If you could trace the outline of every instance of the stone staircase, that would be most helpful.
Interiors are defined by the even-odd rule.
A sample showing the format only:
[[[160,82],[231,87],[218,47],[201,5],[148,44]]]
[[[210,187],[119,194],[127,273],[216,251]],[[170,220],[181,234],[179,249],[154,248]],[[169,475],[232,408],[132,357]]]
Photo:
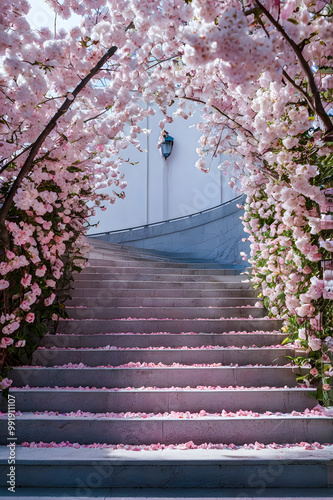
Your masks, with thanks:
[[[316,401],[309,396],[314,390],[296,385],[296,369],[288,364],[292,348],[280,345],[284,337],[281,321],[267,318],[245,276],[232,269],[209,269],[204,262],[176,263],[145,251],[94,241],[88,268],[75,277],[73,300],[68,303],[69,320],[61,321],[57,335],[47,334],[33,359],[33,366],[16,367],[11,374],[15,385],[10,394],[15,397],[17,444],[26,443],[16,449],[17,487],[73,488],[90,492],[96,488],[240,488],[252,492],[264,484],[264,488],[328,488],[333,482],[332,447],[317,444],[333,442],[332,418],[320,412],[304,410],[315,406]],[[4,485],[8,471],[7,416],[4,412],[0,417],[0,476]],[[6,400],[1,400],[0,410],[6,412]]]

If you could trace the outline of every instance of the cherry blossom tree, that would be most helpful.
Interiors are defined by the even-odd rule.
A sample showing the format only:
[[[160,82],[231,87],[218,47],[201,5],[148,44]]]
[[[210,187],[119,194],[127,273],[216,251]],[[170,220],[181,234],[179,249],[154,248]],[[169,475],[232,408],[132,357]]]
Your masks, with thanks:
[[[66,31],[62,29],[52,34],[47,28],[36,31],[31,28],[25,16],[29,9],[28,1],[19,1],[2,3],[0,22],[2,26],[0,56],[3,62],[0,77],[1,129],[0,227],[1,251],[0,274],[1,306],[1,343],[3,374],[2,388],[6,389],[9,384],[6,368],[22,359],[23,355],[30,357],[47,329],[45,321],[65,315],[62,303],[65,297],[62,291],[70,281],[72,272],[84,267],[87,248],[84,238],[89,217],[104,201],[114,202],[117,196],[123,198],[126,182],[119,170],[120,163],[119,152],[131,142],[140,147],[134,137],[139,130],[138,123],[150,110],[143,110],[132,96],[132,80],[136,78],[132,61],[131,51],[140,41],[139,29],[134,30],[132,10],[112,16],[111,5],[104,7],[102,1],[80,6],[78,2],[51,3],[56,14],[65,18],[75,11],[82,15],[82,25]],[[101,189],[113,184],[116,190],[111,197],[102,193]],[[130,134],[127,138],[123,130],[128,119],[131,123]]]
[[[297,362],[310,363],[312,372],[303,381],[317,383],[319,399],[327,403],[333,375],[329,354],[332,349],[332,295],[323,278],[321,260],[330,258],[332,249],[331,232],[322,230],[319,205],[325,205],[324,189],[333,185],[331,102],[332,98],[332,8],[326,0],[150,0],[104,1],[48,0],[58,17],[69,18],[73,12],[81,17],[81,25],[68,29],[33,31],[26,17],[30,5],[24,0],[4,1],[1,5],[0,55],[3,65],[0,75],[1,130],[0,231],[2,254],[0,286],[4,311],[1,317],[3,351],[12,362],[17,362],[20,352],[31,353],[46,329],[42,321],[63,315],[61,291],[70,278],[72,271],[84,265],[84,236],[90,215],[96,207],[124,196],[125,181],[120,171],[123,150],[131,143],[140,150],[140,121],[158,106],[164,115],[160,123],[161,131],[174,119],[169,105],[177,103],[176,115],[187,119],[190,112],[187,102],[197,102],[201,112],[198,127],[201,131],[196,167],[203,171],[210,170],[210,157],[227,151],[233,153],[234,165],[222,164],[219,168],[232,170],[234,178],[239,178],[247,198],[243,220],[251,246],[252,283],[263,291],[265,305],[272,315],[285,318],[289,337],[306,350]],[[114,184],[114,197],[104,195],[103,188]]]
[[[331,258],[333,247],[330,233],[320,221],[320,206],[327,205],[324,190],[333,186],[332,124],[332,86],[333,80],[332,55],[332,8],[328,2],[316,1],[259,2],[206,2],[192,0],[193,18],[181,33],[185,43],[181,66],[174,70],[180,83],[175,95],[182,101],[191,100],[203,103],[203,123],[199,124],[202,134],[197,167],[205,171],[209,168],[209,154],[223,153],[229,140],[228,151],[234,153],[236,160],[233,166],[234,175],[240,179],[247,198],[243,220],[251,242],[252,281],[255,287],[261,287],[265,305],[272,316],[286,318],[289,335],[305,352],[295,360],[301,365],[310,364],[311,372],[302,377],[305,383],[314,382],[318,387],[317,397],[322,401],[329,402],[333,372],[330,357],[333,341],[333,295],[324,279],[320,261]],[[219,168],[228,168],[227,162]]]

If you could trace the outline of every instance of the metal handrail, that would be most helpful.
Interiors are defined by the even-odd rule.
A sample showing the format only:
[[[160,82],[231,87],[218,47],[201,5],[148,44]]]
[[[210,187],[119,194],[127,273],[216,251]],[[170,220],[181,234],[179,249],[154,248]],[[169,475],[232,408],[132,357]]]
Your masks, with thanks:
[[[200,215],[213,210],[221,207],[237,200],[243,197],[243,194],[239,196],[228,201],[213,207],[195,213],[180,217],[165,220],[148,224],[145,224],[128,228],[121,229],[109,231],[100,232],[100,233],[89,234],[86,236],[90,237],[120,233],[133,230],[142,229],[163,224],[176,221],[187,219]]]

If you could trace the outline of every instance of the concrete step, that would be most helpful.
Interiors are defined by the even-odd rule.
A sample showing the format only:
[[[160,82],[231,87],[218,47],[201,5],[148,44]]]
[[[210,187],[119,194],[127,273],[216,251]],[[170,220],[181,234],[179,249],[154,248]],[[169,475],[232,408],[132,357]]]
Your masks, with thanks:
[[[128,275],[129,274],[149,275],[153,274],[164,275],[173,274],[185,276],[209,276],[216,277],[214,276],[237,275],[236,269],[228,269],[224,268],[216,269],[207,269],[181,268],[172,266],[166,267],[165,265],[160,267],[155,266],[153,270],[149,266],[145,267],[139,266],[116,266],[110,265],[106,266],[105,264],[92,266],[89,260],[90,266],[85,268],[81,273],[75,272],[74,276],[77,277],[78,275],[83,276],[92,274],[103,275],[106,269],[112,273]]]
[[[192,389],[179,390],[172,388],[151,390],[145,389],[88,389],[44,388],[11,389],[11,393],[15,398],[16,407],[22,412],[43,411],[57,411],[61,413],[81,410],[87,412],[141,412],[152,413],[176,411],[200,412],[203,408],[206,412],[214,413],[223,410],[236,413],[239,409],[265,413],[265,411],[280,412],[304,411],[305,407],[314,406],[315,400],[309,396],[315,394],[315,389],[291,388],[266,388],[240,389],[236,387],[232,389],[208,389],[204,390]],[[3,397],[0,401],[0,412],[7,412],[7,402]]]
[[[145,288],[132,290],[129,285],[125,287],[112,289],[111,287],[97,288],[82,288],[84,287],[74,288],[71,292],[72,298],[77,298],[86,297],[91,299],[98,298],[110,299],[117,298],[126,298],[134,296],[137,300],[150,297],[157,298],[168,298],[172,299],[183,298],[203,298],[207,300],[213,299],[218,300],[225,298],[235,297],[244,298],[250,297],[255,298],[259,294],[255,290],[243,288],[239,289],[235,288],[221,289],[205,289],[179,288],[160,287],[156,288]]]
[[[160,258],[163,256],[163,252],[159,252],[154,250],[146,249],[137,247],[133,245],[128,245],[113,243],[92,237],[87,237],[87,242],[91,246],[92,250],[97,251],[106,251],[114,255],[118,254],[143,255],[153,258],[157,257]]]
[[[92,249],[88,255],[89,259],[105,259],[124,260],[128,260],[133,262],[137,261],[151,263],[149,262],[168,263],[173,263],[173,259],[169,259],[164,256],[154,254],[145,252],[140,250],[136,252],[120,251],[111,251],[113,250],[98,248],[100,249]],[[184,259],[179,263],[187,263],[187,261],[191,261],[191,259]],[[197,258],[192,260],[198,260]]]
[[[213,500],[233,500],[236,498],[243,498],[246,490],[247,500],[254,500],[261,497],[257,492],[258,488],[249,488],[245,490],[242,488],[172,488],[166,489],[162,487],[156,488],[106,488],[96,488],[90,494],[88,498],[104,500],[188,500],[208,499]],[[82,487],[71,488],[63,487],[60,494],[59,488],[48,488],[20,487],[15,496],[18,500],[26,500],[33,497],[36,500],[47,500],[51,498],[65,498],[68,500],[83,500],[88,497],[80,495],[92,491],[82,480],[77,478]],[[265,498],[270,499],[272,498],[280,500],[308,500],[313,497],[317,500],[330,500],[333,496],[333,489],[323,488],[273,488],[265,488]],[[95,472],[91,472],[85,477],[89,477],[89,484],[91,476],[96,479]],[[266,472],[258,468],[257,473],[259,477]],[[3,495],[0,487],[0,497]],[[101,468],[96,466],[93,470]]]
[[[204,333],[220,333],[232,331],[236,331],[279,330],[283,324],[283,320],[269,319],[247,319],[226,319],[222,320],[212,319],[206,319],[202,320],[192,319],[183,320],[177,319],[172,320],[164,319],[134,319],[128,320],[124,319],[104,320],[93,319],[75,320],[74,319],[59,321],[58,333],[75,334],[116,333],[128,332],[139,333],[169,332],[172,333],[189,332]]]
[[[227,290],[231,289],[246,290],[251,289],[251,285],[246,282],[229,282],[225,281],[207,282],[190,282],[154,281],[109,280],[76,280],[73,284],[73,289],[78,289],[83,288],[92,290],[105,288],[111,291],[116,289],[120,290],[125,289],[135,290],[140,289],[153,289],[157,290],[166,288],[169,289],[204,290]]]
[[[211,266],[222,267],[220,263],[216,263],[213,259],[206,259],[198,258],[196,252],[188,254],[168,252],[144,249],[132,246],[115,244],[110,246],[110,245],[107,241],[102,245],[93,243],[93,247],[89,253],[89,258],[131,258],[139,260],[167,262],[172,264],[177,263],[188,265],[194,264],[195,266],[204,265],[211,267]]]
[[[142,255],[119,254],[114,254],[114,252],[110,252],[102,250],[94,250],[89,253],[89,261],[101,260],[109,262],[110,261],[114,263],[120,263],[125,266],[127,262],[132,266],[137,264],[144,263],[149,266],[154,263],[161,264],[165,264],[170,265],[170,260],[164,258],[158,257],[154,257]]]
[[[174,363],[180,363],[186,365],[208,363],[206,364],[221,363],[224,367],[234,363],[243,366],[250,364],[278,365],[285,365],[291,361],[285,357],[294,355],[294,350],[285,348],[250,348],[244,349],[220,348],[216,347],[212,349],[171,349],[132,349],[126,350],[118,349],[78,349],[74,350],[48,349],[38,350],[33,353],[33,365],[56,366],[72,363],[78,364],[82,363],[88,366],[105,366],[109,365],[116,366],[126,364],[131,362],[150,363],[170,365]]]
[[[103,449],[79,448],[16,448],[16,465],[20,473],[16,475],[17,487],[33,487],[37,484],[42,488],[60,488],[54,493],[54,498],[60,499],[63,493],[68,500],[72,498],[61,488],[74,488],[73,497],[80,500],[84,498],[98,498],[118,500],[172,499],[189,500],[208,498],[212,500],[236,498],[270,498],[290,500],[301,499],[299,491],[303,491],[303,500],[313,498],[320,500],[332,497],[332,468],[331,459],[333,452],[332,445],[314,452],[303,447],[255,450],[241,448],[237,449],[185,449],[145,450],[137,451],[107,448]],[[4,445],[0,450],[0,484],[6,484],[8,469],[8,448]],[[30,498],[29,490],[19,488],[14,496],[22,500]],[[174,488],[184,488],[184,494]],[[112,487],[107,492],[103,489]],[[33,495],[38,494],[34,488]],[[99,496],[99,490],[103,496]]]
[[[203,263],[214,264],[213,260],[197,258],[196,254],[178,254],[153,250],[149,250],[132,246],[120,245],[116,244],[112,246],[108,243],[101,245],[98,243],[97,245],[93,244],[90,252],[89,253],[89,258],[94,257],[109,256],[117,258],[122,258],[126,257],[140,259],[144,260],[159,261],[187,263],[193,262],[198,263]]]
[[[118,258],[122,258],[127,257],[135,259],[135,258],[144,260],[145,259],[153,261],[171,261],[166,256],[155,251],[151,251],[139,248],[126,246],[116,246],[110,247],[109,244],[105,245],[97,245],[93,244],[90,252],[89,253],[89,257],[95,254],[102,255],[108,255],[112,257]],[[92,244],[89,242],[90,246]]]
[[[206,334],[152,334],[118,334],[70,335],[62,334],[56,335],[48,334],[42,338],[41,345],[47,347],[61,347],[65,348],[70,347],[80,348],[85,347],[104,347],[108,345],[113,345],[119,347],[159,347],[163,346],[176,347],[186,346],[191,347],[200,347],[204,345],[219,345],[225,347],[231,345],[239,347],[256,345],[257,347],[280,344],[285,339],[286,335],[280,332],[245,333],[237,332],[238,333]]]
[[[115,297],[107,295],[103,300],[101,297],[96,298],[92,293],[90,297],[86,297],[74,298],[65,303],[68,306],[93,306],[97,301],[97,305],[102,305],[105,307],[147,307],[161,308],[168,307],[181,307],[185,308],[194,307],[200,308],[209,307],[227,307],[252,305],[253,306],[261,300],[255,297],[238,297],[212,298],[210,299],[197,297],[195,298],[187,298],[183,297],[179,298],[169,297],[143,297],[131,296]]]
[[[178,269],[176,270],[188,269],[219,270],[224,268],[220,263],[208,262],[199,262],[195,263],[191,262],[177,262],[161,260],[156,261],[152,260],[150,261],[146,259],[140,260],[136,259],[132,261],[129,259],[125,260],[107,255],[101,256],[96,255],[96,258],[89,258],[89,265],[92,267],[101,267],[106,266],[112,268],[114,265],[124,267],[143,267],[151,269],[159,268],[160,269]],[[237,274],[244,271],[235,267]],[[231,266],[230,269],[234,269]]]
[[[262,318],[267,315],[267,311],[263,308],[249,307],[194,307],[106,307],[99,307],[97,300],[95,303],[85,307],[82,306],[74,307],[67,306],[66,308],[69,318],[78,319],[86,318],[92,319],[96,318],[105,320],[112,319],[116,319],[132,317],[137,318],[162,318],[176,319],[180,320],[184,318],[188,319],[205,318],[210,319],[233,318],[247,318],[251,316],[254,318]]]
[[[74,368],[66,366],[61,368],[47,367],[17,367],[12,370],[10,375],[14,386],[19,387],[28,385],[35,387],[55,386],[64,387],[68,386],[72,387],[89,386],[99,388],[131,387],[154,386],[163,388],[174,386],[180,387],[213,386],[235,386],[254,387],[265,386],[274,387],[295,386],[295,376],[300,370],[296,367],[277,366],[239,367],[214,366],[196,367],[152,367],[98,368],[92,367]],[[304,369],[304,374],[308,370]]]
[[[298,443],[302,441],[327,443],[331,440],[333,432],[333,418],[321,415],[303,414],[299,415],[281,414],[250,416],[222,416],[218,414],[208,414],[202,417],[192,416],[175,417],[171,414],[146,418],[141,416],[129,416],[125,418],[120,414],[111,415],[87,414],[87,416],[61,414],[57,415],[44,413],[36,414],[27,412],[16,416],[16,431],[17,443],[37,441],[50,442],[68,441],[83,444],[103,443],[116,444],[120,443],[134,445],[161,443],[168,445],[192,441],[196,444],[210,443],[233,443],[237,445],[242,445],[247,442],[259,442],[266,444],[273,442],[280,444],[289,443]],[[8,422],[7,415],[1,414],[0,419],[0,445],[7,444],[7,432]]]
[[[217,263],[214,259],[201,258],[197,256],[196,252],[178,253],[143,249],[132,246],[131,247],[127,246],[122,248],[96,247],[89,252],[89,258],[111,257],[116,258],[128,258],[151,261],[159,261],[173,263],[189,264],[193,263],[198,264],[202,263],[210,265]],[[218,264],[222,267],[220,263]]]
[[[95,281],[114,281],[112,280],[121,281],[156,282],[187,283],[195,282],[199,285],[201,282],[208,283],[230,282],[239,283],[244,281],[244,277],[233,274],[216,275],[212,274],[191,275],[176,273],[171,274],[143,273],[126,273],[110,272],[107,268],[104,273],[81,273],[75,275],[75,282],[80,281],[86,282]]]

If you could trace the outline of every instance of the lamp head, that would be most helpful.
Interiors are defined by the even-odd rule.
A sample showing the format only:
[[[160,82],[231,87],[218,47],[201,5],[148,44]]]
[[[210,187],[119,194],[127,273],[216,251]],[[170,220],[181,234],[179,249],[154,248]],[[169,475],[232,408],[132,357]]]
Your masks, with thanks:
[[[164,141],[161,145],[161,152],[162,156],[166,159],[170,156],[172,151],[174,142],[174,138],[172,137],[165,131],[164,140]]]

